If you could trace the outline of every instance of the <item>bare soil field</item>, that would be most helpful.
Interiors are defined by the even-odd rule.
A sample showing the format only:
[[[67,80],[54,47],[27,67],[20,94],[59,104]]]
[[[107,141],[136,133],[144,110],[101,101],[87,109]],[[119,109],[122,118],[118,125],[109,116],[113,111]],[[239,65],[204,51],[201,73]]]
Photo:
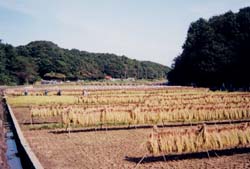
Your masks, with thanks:
[[[152,129],[140,129],[99,131],[79,132],[64,133],[54,132],[58,129],[29,130],[26,123],[30,122],[27,114],[28,108],[13,108],[13,110],[31,147],[45,168],[56,168],[54,169],[70,168],[74,169],[79,168],[139,168],[212,168],[237,168],[241,169],[246,168],[250,168],[250,152],[249,150],[239,153],[232,152],[208,157],[207,154],[192,156],[166,156],[166,161],[164,161],[163,156],[152,157],[147,152],[144,145]],[[144,155],[147,155],[140,165],[136,166]]]

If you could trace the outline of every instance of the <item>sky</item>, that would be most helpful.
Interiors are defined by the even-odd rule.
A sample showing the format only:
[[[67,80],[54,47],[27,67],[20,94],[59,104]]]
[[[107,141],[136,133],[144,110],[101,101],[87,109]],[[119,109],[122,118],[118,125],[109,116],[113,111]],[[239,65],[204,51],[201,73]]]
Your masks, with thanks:
[[[39,40],[44,40],[51,41],[57,44],[61,47],[70,49],[75,48],[81,50],[92,52],[113,53],[126,56],[133,59],[153,61],[164,65],[171,66],[174,58],[182,53],[182,45],[184,44],[190,23],[195,21],[200,18],[208,19],[212,16],[222,14],[230,10],[237,13],[240,8],[250,6],[250,0],[0,0],[0,38],[4,43],[8,43],[16,46],[25,45],[32,41]]]

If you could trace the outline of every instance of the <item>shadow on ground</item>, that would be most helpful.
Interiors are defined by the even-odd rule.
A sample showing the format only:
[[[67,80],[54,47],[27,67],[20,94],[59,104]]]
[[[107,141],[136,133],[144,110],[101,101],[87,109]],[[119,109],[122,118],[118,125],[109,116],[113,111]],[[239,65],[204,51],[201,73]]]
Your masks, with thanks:
[[[70,131],[71,133],[86,132],[106,131],[126,130],[138,129],[142,129],[153,128],[154,125],[140,125],[114,126],[102,125],[104,126],[100,126],[85,128],[72,128]],[[221,121],[216,121],[202,122],[184,123],[172,123],[160,125],[157,125],[158,128],[166,128],[183,127],[196,126],[204,124],[208,125],[223,124],[238,124],[244,122],[250,122],[250,120],[246,119],[248,120],[237,120],[229,121],[231,120]],[[48,133],[59,134],[64,134],[70,132],[66,130],[61,130],[59,131],[51,131]]]
[[[95,127],[89,128],[82,128],[78,129],[66,130],[59,130],[59,131],[57,130],[49,131],[49,133],[58,134],[63,134],[71,132],[69,133],[89,132],[106,131],[112,131],[127,130],[142,129],[151,128],[154,126],[150,125],[148,126],[135,126],[119,127],[106,127],[108,128],[104,127],[99,127],[93,128]]]
[[[28,126],[33,125],[40,125],[53,124],[58,124],[58,122],[54,121],[56,122],[32,122],[34,123],[26,122],[20,124],[25,125],[30,125]]]
[[[177,155],[153,156],[149,155],[148,157],[146,154],[145,158],[141,157],[130,157],[126,156],[124,160],[134,163],[138,164],[141,160],[141,163],[149,163],[158,162],[162,162],[167,161],[165,162],[172,161],[190,159],[198,159],[214,157],[227,156],[238,154],[250,153],[250,147],[247,148],[236,148],[224,150],[219,150],[206,152],[194,153],[183,154]]]

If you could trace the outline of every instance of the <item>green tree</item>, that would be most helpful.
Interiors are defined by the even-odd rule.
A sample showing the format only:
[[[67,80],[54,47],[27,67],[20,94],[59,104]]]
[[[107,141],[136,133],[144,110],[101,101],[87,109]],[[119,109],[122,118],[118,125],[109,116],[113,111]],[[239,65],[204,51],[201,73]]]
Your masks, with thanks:
[[[192,85],[213,87],[213,86],[217,87],[224,86],[228,88],[235,87],[242,87],[246,88],[250,86],[250,79],[246,77],[249,76],[250,52],[249,43],[250,45],[250,7],[241,9],[237,14],[230,11],[222,15],[215,16],[207,20],[201,18],[195,22],[191,23],[187,34],[187,38],[183,46],[183,52],[179,56],[175,58],[172,68],[173,68],[168,74],[168,79],[172,84],[185,85]]]
[[[14,73],[17,77],[19,81],[19,84],[23,84],[26,83],[26,84],[35,82],[38,78],[37,68],[38,70],[38,68],[36,64],[32,58],[30,58],[23,56],[17,56],[15,59],[15,63],[13,66],[13,75]]]

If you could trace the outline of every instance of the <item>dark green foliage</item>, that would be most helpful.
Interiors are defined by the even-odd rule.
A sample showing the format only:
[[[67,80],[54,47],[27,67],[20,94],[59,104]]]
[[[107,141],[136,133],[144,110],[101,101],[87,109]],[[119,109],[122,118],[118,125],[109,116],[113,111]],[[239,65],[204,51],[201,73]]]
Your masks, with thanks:
[[[91,53],[74,49],[70,50],[61,48],[52,42],[44,41],[35,41],[23,46],[14,47],[0,42],[0,85],[7,84],[17,84],[32,83],[41,78],[48,79],[59,79],[68,80],[89,79],[87,80],[103,79],[107,75],[117,78],[126,78],[131,77],[141,79],[146,79],[165,78],[166,74],[169,70],[168,67],[152,62],[142,62],[130,59],[124,56],[118,56],[114,54],[104,53]]]
[[[168,74],[168,79],[171,84],[186,85],[194,85],[201,86],[218,87],[223,86],[227,88],[238,87],[244,87],[246,88],[250,86],[250,12],[250,7],[248,7],[240,10],[237,14],[230,11],[222,15],[213,17],[208,20],[202,19],[202,18],[191,24],[188,31],[187,38],[183,46],[183,51],[181,55],[176,58],[172,69]]]
[[[38,79],[37,66],[33,58],[31,58],[23,56],[16,56],[12,65],[12,69],[13,73],[17,79],[18,80],[18,84],[26,84],[35,82]]]

